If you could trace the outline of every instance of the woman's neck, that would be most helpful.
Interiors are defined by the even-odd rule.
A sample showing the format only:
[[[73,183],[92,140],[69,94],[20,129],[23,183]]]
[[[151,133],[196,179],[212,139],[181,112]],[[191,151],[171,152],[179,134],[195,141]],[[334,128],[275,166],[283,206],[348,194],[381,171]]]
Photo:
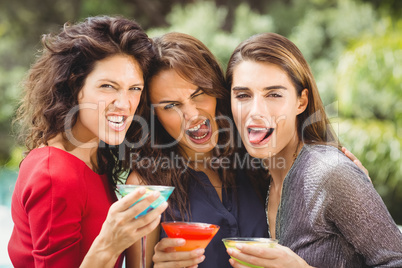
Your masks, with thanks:
[[[267,160],[274,164],[267,165],[272,178],[272,186],[276,188],[281,189],[285,178],[287,174],[292,166],[298,154],[303,146],[302,143],[296,135],[284,149],[276,155]]]
[[[198,152],[186,150],[183,154],[186,159],[186,161],[191,168],[198,171],[204,171],[210,169],[211,169],[211,160],[213,160],[213,156],[212,151],[204,152]]]

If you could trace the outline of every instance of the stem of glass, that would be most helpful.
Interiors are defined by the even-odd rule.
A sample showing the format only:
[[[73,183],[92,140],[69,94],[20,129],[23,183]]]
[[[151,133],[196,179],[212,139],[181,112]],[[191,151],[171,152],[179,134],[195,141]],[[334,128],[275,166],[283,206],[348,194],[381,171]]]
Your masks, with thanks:
[[[146,268],[146,238],[148,237],[144,236],[141,239],[141,254],[140,267],[142,268]]]

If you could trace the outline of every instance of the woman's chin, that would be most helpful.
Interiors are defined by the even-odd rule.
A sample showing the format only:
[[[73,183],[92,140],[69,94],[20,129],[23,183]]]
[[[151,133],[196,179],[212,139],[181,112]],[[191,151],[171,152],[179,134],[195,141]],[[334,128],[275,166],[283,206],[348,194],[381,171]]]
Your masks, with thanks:
[[[100,139],[107,144],[111,146],[117,146],[123,143],[125,136],[123,135],[120,135],[116,136],[111,136]]]
[[[250,156],[261,159],[269,158],[273,156],[273,153],[269,150],[268,146],[254,146],[251,144],[246,144],[245,147]]]

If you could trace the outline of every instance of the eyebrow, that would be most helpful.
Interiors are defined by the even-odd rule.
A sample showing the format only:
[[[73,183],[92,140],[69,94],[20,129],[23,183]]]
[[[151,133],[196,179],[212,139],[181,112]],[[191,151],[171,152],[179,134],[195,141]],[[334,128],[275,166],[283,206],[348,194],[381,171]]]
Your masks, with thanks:
[[[100,79],[97,81],[102,82],[106,82],[111,83],[117,85],[119,85],[119,83],[113,80],[109,79]],[[144,83],[136,83],[138,84],[134,84],[129,87],[138,86],[144,86]]]
[[[272,86],[264,87],[263,90],[266,91],[277,89],[282,89],[287,90],[287,88],[283,86],[279,85],[274,85]],[[239,91],[250,90],[250,88],[246,87],[238,86],[240,87],[234,87],[233,86],[232,91]]]
[[[202,88],[198,87],[190,96],[190,98],[192,98],[197,95],[201,90],[202,92]],[[168,103],[177,102],[179,101],[169,100],[163,100],[165,101],[160,101],[159,104]]]
[[[200,91],[201,91],[203,90],[199,87],[198,87],[195,92],[193,92],[190,96],[190,98],[192,98],[197,95]]]

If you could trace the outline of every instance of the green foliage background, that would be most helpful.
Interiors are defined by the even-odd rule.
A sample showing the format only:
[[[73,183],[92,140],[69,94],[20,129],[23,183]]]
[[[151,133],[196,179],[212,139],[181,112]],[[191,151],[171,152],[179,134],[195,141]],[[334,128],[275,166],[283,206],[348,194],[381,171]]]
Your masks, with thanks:
[[[396,222],[402,224],[402,126],[402,19],[402,0],[281,0],[259,1],[224,0],[208,1],[161,0],[150,1],[142,0],[98,0],[46,1],[0,0],[0,164],[7,169],[17,169],[23,148],[16,141],[16,134],[11,128],[11,123],[21,92],[20,84],[37,51],[41,35],[59,28],[66,21],[76,21],[92,15],[105,14],[120,14],[137,20],[152,37],[171,31],[185,32],[198,38],[208,46],[225,68],[231,52],[243,40],[256,33],[271,31],[285,35],[299,47],[312,67],[324,104],[330,107],[332,120],[343,144],[357,156],[369,171],[374,185],[384,200]],[[0,183],[7,179],[1,174]]]

